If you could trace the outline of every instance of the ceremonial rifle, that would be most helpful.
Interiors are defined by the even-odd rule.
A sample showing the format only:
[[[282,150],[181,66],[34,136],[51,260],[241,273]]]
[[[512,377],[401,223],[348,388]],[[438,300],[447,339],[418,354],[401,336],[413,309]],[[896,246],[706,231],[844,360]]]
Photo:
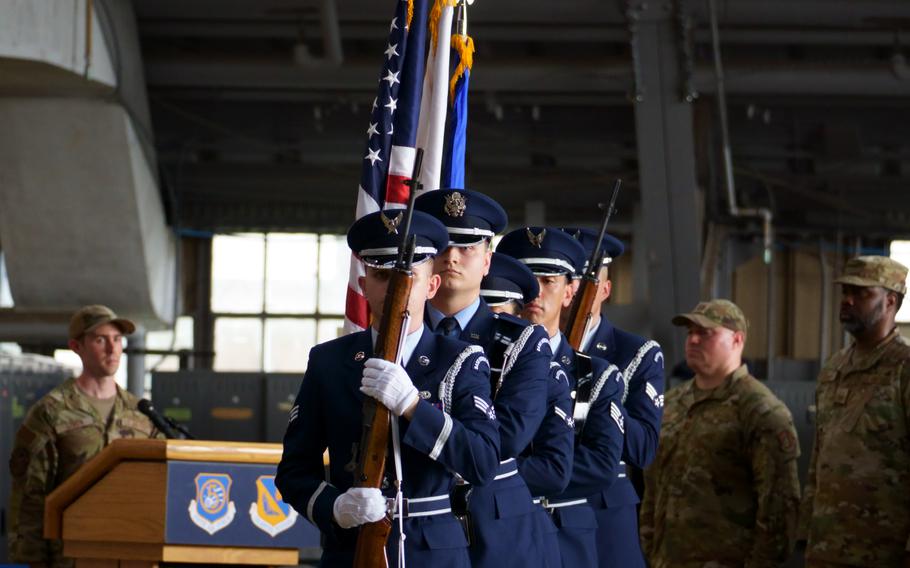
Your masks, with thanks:
[[[602,243],[609,221],[614,211],[617,197],[622,181],[617,179],[614,186],[610,202],[605,212],[600,231],[586,269],[571,307],[564,330],[569,342],[573,349],[580,352],[586,331],[593,317],[593,307],[600,282],[599,275],[604,255]]]
[[[399,232],[401,236],[396,263],[391,269],[382,312],[382,318],[373,356],[397,363],[402,342],[407,333],[406,327],[409,320],[408,302],[413,282],[412,262],[417,238],[409,234],[416,193],[421,188],[418,180],[423,154],[423,149],[417,149],[411,179],[407,183],[410,187],[409,201]],[[363,406],[363,429],[359,450],[359,457],[355,483],[359,487],[381,488],[385,472],[390,440],[391,419],[398,419],[392,416],[389,409],[371,397],[366,397]],[[386,568],[385,546],[392,528],[392,511],[379,521],[365,524],[360,527],[356,545],[354,563],[354,568]]]

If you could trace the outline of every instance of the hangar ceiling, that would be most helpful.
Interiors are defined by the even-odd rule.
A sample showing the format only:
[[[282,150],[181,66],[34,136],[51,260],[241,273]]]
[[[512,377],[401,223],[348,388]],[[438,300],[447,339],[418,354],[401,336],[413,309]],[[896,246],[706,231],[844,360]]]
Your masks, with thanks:
[[[165,199],[171,217],[181,228],[205,230],[343,230],[351,220],[369,110],[392,9],[389,0],[134,0]],[[910,127],[910,3],[893,0],[731,0],[718,2],[733,155],[740,206],[772,208],[779,233],[881,236],[910,233],[910,143],[906,134]],[[597,222],[596,201],[604,201],[615,176],[623,177],[627,188],[620,200],[619,230],[630,230],[638,203],[638,165],[633,99],[636,93],[634,43],[630,39],[639,2],[477,0],[469,11],[470,32],[477,47],[471,90],[466,185],[493,195],[506,206],[515,224],[523,222],[526,201],[542,201],[549,223]],[[679,27],[679,62],[689,80],[679,86],[680,97],[694,91],[695,147],[707,219],[728,222],[720,172],[711,42],[706,3],[674,0],[663,5]]]

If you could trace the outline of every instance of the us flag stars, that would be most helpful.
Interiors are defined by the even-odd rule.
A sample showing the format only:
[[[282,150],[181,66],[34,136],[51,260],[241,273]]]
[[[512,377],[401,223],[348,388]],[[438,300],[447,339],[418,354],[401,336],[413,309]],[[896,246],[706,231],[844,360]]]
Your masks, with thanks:
[[[403,45],[403,32],[397,24],[397,17],[392,20],[390,28],[390,36],[385,50],[386,62],[380,75],[380,89],[379,96],[373,99],[371,118],[367,132],[368,141],[367,148],[367,154],[363,159],[370,162],[369,169],[373,171],[384,162],[384,158],[388,157],[391,147],[390,139],[394,132],[393,116],[398,107],[398,99],[397,92],[401,82],[401,72],[400,68],[402,57],[398,47]],[[381,177],[366,184],[377,186],[375,190],[369,193],[377,192]],[[378,147],[374,142],[374,136],[379,142]]]

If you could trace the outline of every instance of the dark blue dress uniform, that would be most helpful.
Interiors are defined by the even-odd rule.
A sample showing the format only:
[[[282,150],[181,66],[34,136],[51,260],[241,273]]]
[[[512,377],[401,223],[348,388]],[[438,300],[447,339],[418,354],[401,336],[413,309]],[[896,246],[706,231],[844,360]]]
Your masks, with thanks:
[[[542,544],[535,539],[536,509],[530,492],[518,471],[516,458],[531,442],[545,415],[549,366],[552,354],[545,329],[506,314],[494,314],[483,300],[479,299],[453,317],[458,322],[458,338],[483,348],[499,378],[495,395],[495,407],[501,438],[500,467],[492,483],[472,487],[468,505],[472,529],[471,560],[474,567],[529,566],[544,566]],[[442,189],[428,192],[416,200],[416,209],[434,216],[444,224],[449,232],[450,246],[486,245],[486,241],[506,226],[506,214],[497,203],[483,194],[467,190]],[[426,321],[438,332],[442,331],[443,314],[428,304]]]
[[[542,496],[561,494],[567,487],[571,477],[575,438],[573,411],[573,404],[568,376],[559,363],[551,362],[547,393],[547,413],[531,444],[519,458],[519,472],[533,495],[538,496],[535,500],[536,505],[537,537],[543,545],[547,568],[561,568],[562,564],[556,527],[549,512],[540,501]]]
[[[573,408],[568,379],[559,363],[551,362],[549,378],[547,385],[547,409],[545,417],[531,443],[518,458],[519,474],[525,481],[532,495],[540,496],[561,494],[569,482],[572,464],[574,441],[574,421],[572,417]],[[489,273],[483,279],[481,285],[481,297],[491,306],[516,302],[520,307],[534,300],[539,295],[539,286],[536,277],[524,264],[509,256],[493,252]],[[549,512],[541,505],[539,496],[535,501],[536,531],[535,539],[541,543],[547,568],[558,568],[562,566],[556,529]]]
[[[651,463],[656,454],[664,402],[664,363],[662,351],[657,343],[616,328],[603,317],[597,329],[592,335],[586,352],[592,355],[605,357],[622,370],[624,382],[624,406],[627,416],[623,459],[626,465],[643,469]],[[638,536],[637,505],[640,499],[626,472],[620,470],[617,482],[591,499],[599,523],[598,542],[602,566],[645,567]]]
[[[663,410],[664,382],[664,358],[659,345],[655,342],[615,327],[606,318],[602,317],[597,327],[585,336],[584,352],[610,361],[622,371],[624,382],[623,404],[627,414],[625,444],[623,452],[624,465],[643,469],[651,463],[656,454]],[[591,498],[598,522],[598,541],[601,566],[640,567],[645,566],[639,543],[638,532],[637,505],[640,500],[624,466],[620,471],[618,480],[608,489]],[[621,255],[624,250],[621,240],[606,234],[601,248],[606,252],[605,264]],[[565,229],[577,238],[589,253],[593,250],[598,235],[591,230]]]
[[[563,493],[546,495],[544,503],[550,511],[558,532],[558,539],[563,566],[598,566],[596,537],[597,521],[587,498],[608,488],[616,479],[623,447],[625,412],[622,407],[622,378],[617,368],[601,359],[579,357],[571,348],[561,332],[553,341],[559,343],[554,352],[554,361],[564,369],[571,391],[578,393],[583,382],[593,384],[590,400],[573,403],[574,411],[572,415],[576,429],[573,462],[569,484]],[[496,250],[516,258],[538,275],[565,275],[570,278],[580,271],[585,259],[583,247],[568,234],[554,228],[529,227],[509,233],[503,239]]]
[[[472,483],[483,484],[497,473],[499,448],[498,426],[490,397],[489,363],[480,348],[451,338],[437,336],[424,327],[407,337],[405,350],[414,345],[403,366],[420,395],[412,420],[399,418],[405,506],[405,557],[412,566],[470,567],[465,533],[449,507],[448,495],[454,483],[455,470]],[[351,566],[358,530],[340,528],[333,519],[333,505],[337,497],[353,485],[361,436],[363,395],[360,389],[365,362],[373,352],[373,330],[366,330],[318,345],[311,350],[307,370],[290,417],[284,440],[284,452],[277,470],[276,484],[284,499],[319,528],[325,537],[321,566]],[[358,227],[359,220],[350,231],[363,229],[371,238],[348,239],[356,253],[378,265],[385,264],[393,253],[389,250],[394,231],[381,238],[369,232],[377,227]],[[417,243],[420,258],[433,254],[439,245],[422,237],[436,225],[445,233],[434,219],[421,219],[416,211],[412,229],[421,236]],[[395,560],[399,534],[395,520],[388,546],[388,558]],[[323,465],[323,453],[327,448],[330,460],[328,476]],[[393,217],[386,216],[380,229],[384,233]],[[378,217],[364,223],[379,223]]]
[[[518,471],[516,457],[530,444],[544,417],[546,410],[547,378],[552,354],[544,329],[509,315],[493,313],[480,299],[476,311],[458,337],[482,347],[489,353],[497,348],[496,344],[508,340],[510,352],[501,364],[491,360],[493,368],[501,366],[501,384],[495,398],[495,406],[501,441],[500,467],[491,483],[472,487],[469,502],[472,528],[471,559],[473,566],[500,566],[505,562],[518,566],[542,566],[543,551],[534,539],[535,509],[530,492]],[[428,305],[428,321],[439,320],[440,314]]]
[[[620,462],[625,432],[626,414],[622,406],[623,378],[615,366],[597,357],[590,357],[590,372],[586,373],[585,363],[571,348],[566,337],[560,333],[561,339],[553,358],[565,368],[571,390],[577,392],[579,385],[579,376],[595,381],[594,391],[599,393],[592,400],[587,411],[577,405],[574,414],[576,430],[584,417],[584,426],[576,436],[572,471],[568,487],[562,494],[548,499],[557,528],[563,566],[606,566],[599,556],[598,523],[591,501],[613,485],[621,468]]]
[[[332,505],[338,496],[353,485],[362,426],[361,411],[364,395],[359,391],[364,362],[373,352],[372,331],[367,330],[314,346],[284,439],[284,451],[275,482],[285,501],[316,525],[326,537],[321,566],[351,566],[358,530],[338,528],[333,519]],[[448,509],[448,494],[454,482],[452,471],[457,471],[471,483],[482,483],[493,477],[498,465],[498,443],[497,424],[489,410],[489,374],[484,355],[474,346],[433,334],[425,329],[405,369],[422,395],[412,421],[399,418],[402,446],[403,491],[406,498],[423,506],[432,505],[432,510]],[[413,566],[470,566],[465,534],[458,520],[450,513],[405,518],[406,559]],[[389,540],[388,558],[396,559],[397,521]],[[323,465],[323,451],[328,448],[330,462],[328,480]],[[437,501],[419,501],[436,497]]]

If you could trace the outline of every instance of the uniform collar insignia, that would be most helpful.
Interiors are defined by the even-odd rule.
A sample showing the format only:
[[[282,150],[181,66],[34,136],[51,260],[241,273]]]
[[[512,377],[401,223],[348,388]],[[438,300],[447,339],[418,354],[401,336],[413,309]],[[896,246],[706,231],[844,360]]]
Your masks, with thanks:
[[[383,224],[387,230],[389,234],[398,234],[398,228],[403,218],[403,213],[399,213],[394,219],[387,217],[384,213],[380,213],[380,218]]]
[[[602,342],[598,342],[595,347],[599,350],[603,351],[607,350],[607,348],[606,344]]]
[[[470,338],[473,339],[479,339],[480,337],[481,336],[477,333],[472,333],[474,332],[470,333]]]
[[[430,399],[432,395],[429,391],[424,390],[419,392],[419,395],[420,399],[426,400]]]
[[[361,361],[365,359],[365,352],[361,351],[358,351],[354,356],[354,360],[357,361]]]
[[[429,365],[430,361],[429,357],[425,355],[421,355],[418,359],[418,363],[422,366],[426,366]]]
[[[527,237],[532,245],[538,248],[542,248],[542,243],[546,235],[546,229],[541,229],[540,233],[536,235],[532,232],[530,228],[526,228]]]
[[[561,356],[561,360],[562,364],[567,366],[571,364],[570,358],[566,355]]]
[[[466,209],[466,200],[462,194],[458,192],[453,192],[445,196],[445,200],[444,209],[445,213],[451,217],[462,217]]]

